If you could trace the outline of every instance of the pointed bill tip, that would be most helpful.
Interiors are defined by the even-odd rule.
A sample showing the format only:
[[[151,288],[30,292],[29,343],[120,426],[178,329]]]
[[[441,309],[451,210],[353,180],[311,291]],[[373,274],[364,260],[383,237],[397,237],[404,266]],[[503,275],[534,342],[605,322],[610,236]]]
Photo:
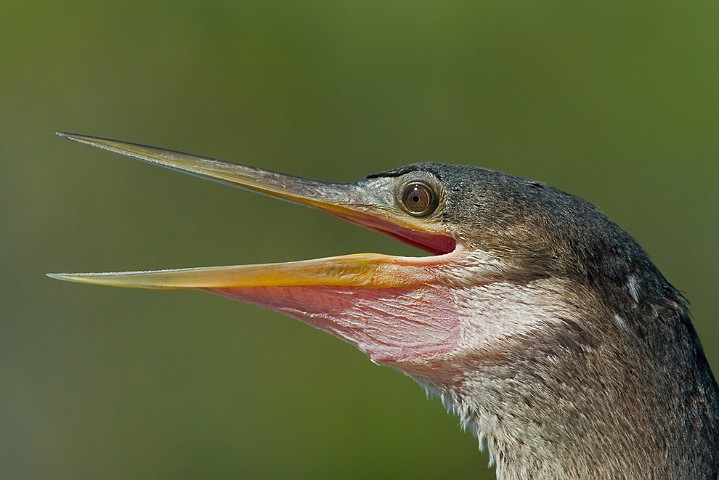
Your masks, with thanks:
[[[54,132],[59,137],[84,144],[107,150],[114,151],[117,153],[125,153],[120,150],[115,150],[119,147],[124,146],[141,146],[139,145],[135,145],[130,143],[117,141],[101,137],[60,131]]]
[[[153,273],[157,274],[166,272],[157,272],[118,272],[96,273],[46,273],[46,276],[53,279],[77,283],[132,288],[165,289],[174,288],[183,288],[172,284],[166,285],[161,282],[154,281],[148,274]]]
[[[89,280],[93,277],[91,277],[86,274],[60,273],[46,273],[45,275],[52,279],[80,283],[96,283]]]
[[[71,273],[46,273],[46,276],[53,279],[71,282],[89,284],[96,284],[118,286],[115,282],[109,282],[106,274]]]
[[[81,141],[84,139],[88,138],[92,138],[85,135],[78,134],[67,132],[60,131],[56,131],[55,134],[60,137],[75,141]]]
[[[141,145],[118,141],[110,139],[88,135],[58,131],[56,135],[71,141],[119,154],[136,158],[141,160],[150,161],[152,164],[152,159],[147,158],[143,153],[158,151],[162,151],[153,147],[148,147]]]

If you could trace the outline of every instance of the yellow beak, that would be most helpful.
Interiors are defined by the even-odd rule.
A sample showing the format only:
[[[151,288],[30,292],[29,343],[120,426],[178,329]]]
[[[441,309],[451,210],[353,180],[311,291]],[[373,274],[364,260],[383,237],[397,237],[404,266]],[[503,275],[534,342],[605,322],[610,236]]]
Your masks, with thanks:
[[[81,135],[62,133],[58,135],[72,140],[169,168],[321,209],[347,220],[390,235],[435,253],[448,253],[454,249],[455,242],[438,224],[409,216],[396,207],[393,191],[388,186],[364,181],[353,183],[328,183],[152,147]],[[213,267],[139,272],[48,274],[52,278],[82,283],[125,287],[163,289],[193,288],[200,289],[226,289],[259,287],[326,286],[381,288],[406,287],[433,281],[432,267],[440,262],[438,257],[398,257],[376,254],[355,254],[330,258],[274,264]]]

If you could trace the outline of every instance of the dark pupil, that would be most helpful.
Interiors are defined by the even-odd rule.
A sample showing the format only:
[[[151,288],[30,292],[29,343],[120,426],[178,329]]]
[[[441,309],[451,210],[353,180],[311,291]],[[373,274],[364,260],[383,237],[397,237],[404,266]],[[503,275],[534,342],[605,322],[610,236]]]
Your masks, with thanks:
[[[405,196],[405,207],[412,212],[419,213],[423,212],[429,208],[432,202],[432,194],[425,185],[414,185],[407,189]]]

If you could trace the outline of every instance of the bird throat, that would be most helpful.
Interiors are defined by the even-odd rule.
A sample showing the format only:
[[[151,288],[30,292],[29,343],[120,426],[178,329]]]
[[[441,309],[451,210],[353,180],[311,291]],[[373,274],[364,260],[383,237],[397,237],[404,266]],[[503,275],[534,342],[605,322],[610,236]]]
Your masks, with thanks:
[[[460,323],[455,304],[441,287],[428,285],[420,288],[367,288],[320,286],[268,287],[211,290],[218,294],[271,309],[300,320],[350,343],[369,356],[372,361],[379,364],[395,364],[450,353],[458,346],[460,333]]]

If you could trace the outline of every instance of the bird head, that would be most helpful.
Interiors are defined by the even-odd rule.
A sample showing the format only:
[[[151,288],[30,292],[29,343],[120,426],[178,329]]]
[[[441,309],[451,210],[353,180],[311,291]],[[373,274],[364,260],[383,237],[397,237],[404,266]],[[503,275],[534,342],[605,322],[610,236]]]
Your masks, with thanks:
[[[569,472],[569,478],[587,477],[601,460],[613,472],[628,472],[622,463],[626,452],[635,451],[634,472],[660,471],[672,462],[665,459],[666,446],[690,434],[687,425],[700,424],[710,436],[719,437],[716,422],[719,412],[717,387],[692,326],[684,299],[663,277],[635,241],[589,202],[534,181],[480,168],[432,163],[416,164],[372,175],[354,183],[328,183],[136,144],[72,134],[60,134],[70,139],[154,164],[316,208],[350,222],[390,236],[431,254],[413,257],[365,253],[284,263],[130,272],[50,274],[54,278],[83,283],[149,289],[199,289],[271,309],[308,323],[353,345],[378,363],[400,370],[443,399],[478,436],[505,469],[510,464],[521,471]],[[713,455],[708,440],[705,457]]]
[[[539,235],[546,245],[538,245],[536,231],[527,228],[541,210],[535,199],[528,198],[525,186],[542,193],[546,186],[484,169],[429,163],[413,165],[373,175],[353,183],[327,183],[146,146],[74,134],[61,134],[69,139],[155,164],[320,209],[337,217],[387,235],[429,252],[430,256],[407,257],[365,253],[296,262],[151,271],[68,274],[51,274],[56,278],[84,283],[150,289],[200,289],[266,307],[299,319],[355,345],[377,363],[389,365],[413,376],[428,386],[441,386],[458,380],[465,363],[497,350],[503,339],[519,338],[540,327],[545,318],[521,316],[509,306],[518,294],[510,294],[547,277],[545,251],[556,248],[557,240],[548,235]],[[552,304],[552,294],[540,299],[538,289],[526,289],[523,301]]]

